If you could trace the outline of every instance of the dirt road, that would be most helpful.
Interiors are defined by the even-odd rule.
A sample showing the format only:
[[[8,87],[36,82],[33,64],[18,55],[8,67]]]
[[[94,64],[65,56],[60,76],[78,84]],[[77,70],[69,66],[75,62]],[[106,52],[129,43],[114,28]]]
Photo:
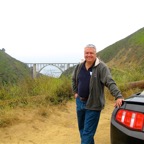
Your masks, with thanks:
[[[17,116],[19,119],[18,123],[6,128],[0,128],[0,144],[80,144],[80,140],[78,131],[77,124],[75,109],[75,102],[68,102],[66,106],[65,107],[57,108],[53,111],[51,109],[51,115],[46,115],[43,111],[43,116],[38,113],[43,110],[33,109],[35,110],[23,109],[16,110],[12,113]],[[102,111],[100,121],[95,138],[97,144],[110,144],[110,121],[111,115],[113,108],[114,102],[109,101],[107,100],[106,106],[104,110]]]

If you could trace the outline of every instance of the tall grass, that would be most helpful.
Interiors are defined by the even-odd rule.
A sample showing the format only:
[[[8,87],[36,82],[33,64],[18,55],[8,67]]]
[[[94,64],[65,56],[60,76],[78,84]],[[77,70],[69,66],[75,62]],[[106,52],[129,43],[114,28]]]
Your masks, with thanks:
[[[12,84],[0,85],[0,127],[5,127],[13,124],[18,122],[19,120],[18,116],[10,113],[17,108],[34,108],[39,109],[39,115],[44,116],[44,117],[48,115],[54,105],[63,105],[69,100],[72,98],[71,81],[71,80],[65,77],[59,78],[54,78],[45,76],[41,76],[41,77],[35,79],[31,79],[29,78],[19,82],[16,84]]]
[[[45,76],[41,76],[41,77],[34,79],[26,79],[17,83],[18,84],[10,84],[2,86],[1,84],[0,89],[0,108],[3,108],[7,106],[14,107],[18,106],[18,105],[22,106],[34,103],[43,104],[58,104],[68,100],[71,99],[72,93],[71,88],[71,84],[70,80],[65,77],[59,78],[54,78]]]
[[[135,93],[139,92],[143,91],[142,90],[138,88],[130,89],[126,86],[131,82],[134,82],[144,80],[143,75],[144,77],[144,74],[143,67],[128,67],[130,68],[123,69],[113,68],[111,71],[113,78],[115,81],[118,87],[121,91],[125,99],[126,98],[130,96]],[[109,99],[111,99],[111,95],[109,94],[108,90],[106,90],[106,94]]]
[[[69,77],[55,78],[45,76],[41,76],[41,77],[34,79],[32,79],[28,78],[15,84],[12,84],[0,85],[0,127],[11,125],[17,121],[19,120],[17,116],[10,114],[9,115],[9,111],[18,107],[27,108],[40,108],[40,114],[41,116],[45,116],[49,115],[47,113],[50,107],[54,105],[62,105],[64,104],[72,98],[71,82],[71,78]],[[124,97],[126,98],[131,95],[133,94],[142,91],[138,88],[132,89],[126,89],[126,84],[130,82],[136,81],[143,80],[143,77],[144,73],[143,68],[131,68],[123,70],[116,68],[111,70],[111,71],[113,78],[116,82]],[[108,89],[106,89],[105,92],[106,99],[114,100],[114,98],[110,94]]]
[[[22,106],[33,104],[45,104],[43,105],[52,104],[57,104],[65,102],[72,98],[72,94],[71,85],[71,81],[70,77],[54,78],[53,77],[41,76],[41,77],[34,79],[32,79],[28,78],[15,84],[11,84],[3,85],[0,86],[0,107],[1,109],[7,106],[11,107]],[[127,83],[135,81],[143,80],[143,77],[144,73],[143,68],[138,68],[134,67],[136,68],[130,68],[123,70],[117,68],[113,68],[111,71],[113,78],[116,82],[121,91],[125,93],[127,92],[126,85]],[[136,89],[137,92],[140,89]]]

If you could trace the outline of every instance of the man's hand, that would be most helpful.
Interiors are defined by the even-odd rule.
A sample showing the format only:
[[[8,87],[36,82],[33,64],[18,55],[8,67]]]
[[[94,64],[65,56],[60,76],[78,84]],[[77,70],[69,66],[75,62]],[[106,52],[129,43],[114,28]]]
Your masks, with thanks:
[[[74,95],[75,100],[78,96],[78,94],[76,92]]]
[[[115,107],[119,107],[118,108],[121,106],[124,99],[122,98],[118,98],[115,103]]]

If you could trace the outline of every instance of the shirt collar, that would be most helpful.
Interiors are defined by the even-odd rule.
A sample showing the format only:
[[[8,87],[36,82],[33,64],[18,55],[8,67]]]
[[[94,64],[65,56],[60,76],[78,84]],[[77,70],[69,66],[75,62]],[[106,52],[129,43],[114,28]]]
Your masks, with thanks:
[[[97,66],[100,62],[100,61],[97,57],[94,65],[95,66]]]

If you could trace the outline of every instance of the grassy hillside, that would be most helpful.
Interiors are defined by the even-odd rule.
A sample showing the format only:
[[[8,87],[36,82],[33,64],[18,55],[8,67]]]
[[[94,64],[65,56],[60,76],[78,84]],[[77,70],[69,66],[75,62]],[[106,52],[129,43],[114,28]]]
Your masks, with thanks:
[[[107,47],[101,51],[97,53],[98,57],[103,61],[110,67],[112,74],[114,78],[118,83],[120,85],[129,82],[143,80],[144,70],[143,72],[144,66],[144,28],[143,28],[139,30],[125,38]],[[62,74],[66,76],[69,75],[71,76],[73,70],[74,70],[74,66],[73,68],[67,70]]]
[[[0,84],[11,83],[17,82],[19,80],[30,76],[31,74],[30,75],[30,70],[28,66],[25,64],[13,58],[6,53],[5,52],[4,50],[0,50]]]
[[[111,66],[120,67],[137,66],[144,66],[144,55],[143,57],[144,51],[144,28],[143,28],[139,30],[125,38],[107,47],[103,50],[98,53],[98,57],[102,60],[107,63]]]

